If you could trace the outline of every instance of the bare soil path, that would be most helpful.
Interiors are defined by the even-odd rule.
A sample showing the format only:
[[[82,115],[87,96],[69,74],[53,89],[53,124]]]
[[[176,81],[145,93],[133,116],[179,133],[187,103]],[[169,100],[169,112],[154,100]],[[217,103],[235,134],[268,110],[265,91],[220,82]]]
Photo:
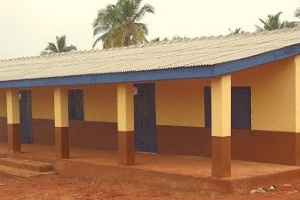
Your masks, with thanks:
[[[300,199],[300,183],[287,186],[278,186],[275,191],[262,194],[256,194],[252,195],[248,194],[225,194],[202,192],[204,193],[198,193],[161,188],[124,183],[118,183],[93,179],[62,178],[58,176],[50,176],[26,178],[21,178],[0,174],[0,199],[3,200],[60,200],[74,200],[115,199],[120,200],[139,199],[183,199],[187,200],[198,199],[202,200],[211,199],[229,200],[238,199],[251,199],[249,200],[264,199],[280,200],[289,199],[296,200]]]

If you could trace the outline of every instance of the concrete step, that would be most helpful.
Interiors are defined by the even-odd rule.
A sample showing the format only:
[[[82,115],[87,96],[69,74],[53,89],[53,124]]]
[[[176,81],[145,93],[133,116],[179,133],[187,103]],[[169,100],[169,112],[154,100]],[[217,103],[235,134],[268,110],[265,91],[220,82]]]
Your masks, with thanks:
[[[0,165],[0,173],[8,174],[11,175],[26,178],[39,176],[52,175],[56,175],[57,173],[53,171],[43,172],[33,171],[25,169],[21,169],[8,166]]]
[[[13,158],[9,157],[2,157],[4,158],[0,158],[0,166],[4,166],[11,167],[19,169],[24,169],[36,172],[49,172],[53,171],[53,164],[49,163],[34,161],[22,159]]]

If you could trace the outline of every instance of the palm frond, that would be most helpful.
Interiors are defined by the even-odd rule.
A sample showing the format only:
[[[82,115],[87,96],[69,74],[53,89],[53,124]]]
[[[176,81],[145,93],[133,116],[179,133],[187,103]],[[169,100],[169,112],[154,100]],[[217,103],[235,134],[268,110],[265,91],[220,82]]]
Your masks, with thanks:
[[[133,18],[135,21],[139,21],[144,17],[146,13],[150,13],[154,14],[155,12],[155,11],[154,7],[149,4],[145,4],[138,13],[137,12]]]
[[[101,36],[97,38],[94,42],[92,46],[93,50],[94,49],[96,45],[97,45],[100,40],[101,42],[103,38]]]
[[[55,44],[53,43],[48,43],[48,46],[44,49],[47,51],[49,51],[55,53],[59,52],[59,51]]]
[[[294,14],[295,17],[300,18],[300,8],[297,8]]]
[[[100,26],[95,27],[93,31],[93,36],[95,36],[101,33],[108,31],[110,28],[111,27],[104,26],[98,25]]]
[[[258,32],[259,32],[264,30],[265,29],[257,25],[255,25],[257,33]]]
[[[66,36],[65,35],[60,37],[57,36],[56,39],[57,47],[59,52],[64,52],[65,51],[66,43]]]
[[[72,45],[65,47],[65,52],[76,51],[77,49],[77,47]]]
[[[231,36],[232,35],[242,34],[246,32],[241,29],[242,28],[237,28],[233,30],[232,30],[229,28],[228,28],[230,32]]]
[[[148,35],[149,31],[147,25],[143,23],[136,23],[136,27],[137,26],[142,30],[143,30],[145,35]]]

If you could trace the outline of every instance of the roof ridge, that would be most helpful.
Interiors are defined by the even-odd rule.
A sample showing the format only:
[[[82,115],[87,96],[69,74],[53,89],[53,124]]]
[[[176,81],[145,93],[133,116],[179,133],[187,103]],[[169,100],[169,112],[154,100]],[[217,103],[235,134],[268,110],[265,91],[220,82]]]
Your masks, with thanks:
[[[0,62],[6,62],[23,60],[36,59],[50,57],[59,57],[67,55],[78,54],[83,54],[95,52],[116,51],[127,49],[138,48],[169,44],[181,43],[188,42],[206,40],[210,40],[224,38],[234,37],[238,38],[238,37],[262,35],[276,33],[274,34],[280,33],[300,31],[300,30],[299,26],[295,28],[288,28],[273,30],[268,30],[252,32],[247,32],[239,34],[234,35],[230,34],[226,35],[210,36],[205,36],[190,38],[175,39],[173,40],[163,41],[144,43],[123,47],[112,48],[106,49],[94,49],[77,51],[65,52],[49,54],[41,55],[30,56],[13,58],[4,59],[0,59]]]

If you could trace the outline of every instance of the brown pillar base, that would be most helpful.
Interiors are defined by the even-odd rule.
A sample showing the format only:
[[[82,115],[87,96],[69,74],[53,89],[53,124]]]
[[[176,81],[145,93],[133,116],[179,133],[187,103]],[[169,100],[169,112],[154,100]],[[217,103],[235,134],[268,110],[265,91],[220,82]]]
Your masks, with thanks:
[[[119,160],[119,164],[122,165],[128,166],[129,165],[133,165],[135,162],[135,157],[134,138],[134,131],[127,131],[129,132],[123,131],[119,131],[118,134],[118,142]]]
[[[296,166],[300,166],[300,133],[295,133],[295,164]]]
[[[231,137],[218,137],[212,136],[212,175],[213,177],[222,178],[226,178],[231,176]]]
[[[19,124],[7,124],[8,142],[8,149],[10,153],[20,153],[21,151],[21,141],[20,128]]]
[[[68,127],[55,127],[55,144],[56,154],[56,158],[64,159],[69,158],[69,140]]]

